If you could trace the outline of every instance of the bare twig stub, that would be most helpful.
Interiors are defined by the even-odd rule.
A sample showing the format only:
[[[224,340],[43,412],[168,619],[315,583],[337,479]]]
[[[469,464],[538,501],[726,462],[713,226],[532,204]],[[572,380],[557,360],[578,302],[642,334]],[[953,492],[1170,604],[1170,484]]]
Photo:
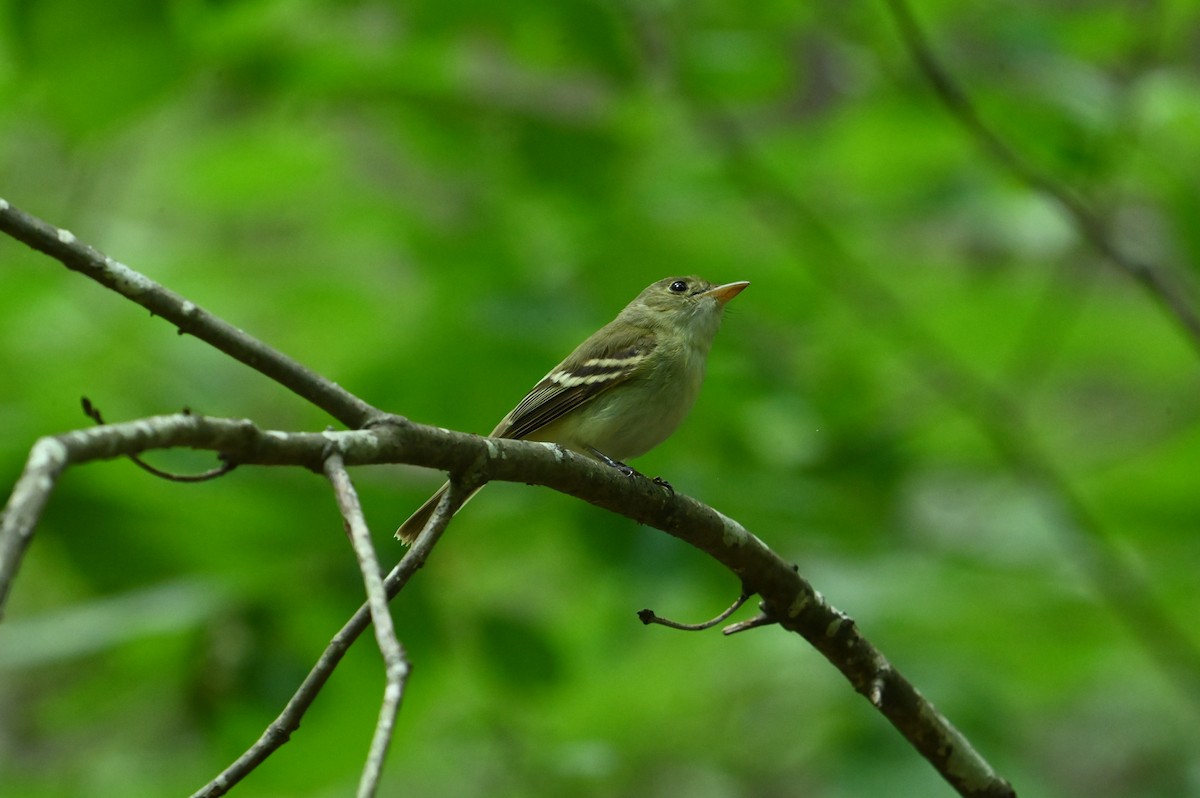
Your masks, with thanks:
[[[644,609],[638,612],[639,619],[646,625],[655,624],[682,631],[704,631],[714,627],[728,618],[742,606],[749,599],[749,594],[742,592],[732,605],[713,618],[701,623],[691,624],[679,622],[659,616],[651,609]]]

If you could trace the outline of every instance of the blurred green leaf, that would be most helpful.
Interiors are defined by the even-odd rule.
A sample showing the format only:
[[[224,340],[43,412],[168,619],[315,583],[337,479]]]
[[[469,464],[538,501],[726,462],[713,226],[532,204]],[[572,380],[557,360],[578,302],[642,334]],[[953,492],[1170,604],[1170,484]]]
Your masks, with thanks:
[[[1064,496],[1014,466],[1003,442],[981,424],[973,379],[994,387],[1027,416],[1022,441],[1045,451],[1125,561],[1182,627],[1200,611],[1195,575],[1200,559],[1200,394],[1194,349],[1152,300],[1090,250],[1059,208],[998,169],[951,120],[904,51],[883,7],[780,3],[413,3],[280,0],[81,3],[15,0],[0,5],[0,197],[49,220],[391,411],[448,427],[485,433],[548,368],[652,281],[674,273],[753,283],[728,310],[698,405],[675,436],[635,465],[746,524],[844,610],[1025,795],[1177,798],[1195,791],[1194,713],[1088,577]],[[713,616],[737,594],[736,578],[671,538],[545,490],[493,484],[472,503],[393,608],[413,669],[384,791],[429,795],[949,795],[931,769],[805,644],[771,629],[728,638],[641,627],[634,614],[644,607],[687,621]],[[364,593],[331,496],[315,474],[246,468],[208,485],[156,481],[120,460],[70,471],[53,497],[0,626],[0,792],[39,797],[188,793],[204,783],[260,735]],[[939,55],[994,129],[1036,167],[1070,183],[1136,256],[1193,276],[1200,260],[1195,143],[1200,120],[1193,42],[1200,11],[1190,4],[927,4],[915,8]],[[11,485],[36,437],[87,425],[78,397],[88,395],[113,422],[187,407],[285,429],[322,429],[329,420],[284,390],[44,257],[0,237],[0,472]],[[351,650],[298,732],[246,787],[261,795],[345,795],[357,781],[384,686],[381,659],[367,639]],[[389,533],[444,477],[412,468],[378,466],[354,474],[385,563],[401,556]],[[212,458],[191,452],[153,455],[174,470],[202,471]],[[730,157],[731,129],[748,150]]]

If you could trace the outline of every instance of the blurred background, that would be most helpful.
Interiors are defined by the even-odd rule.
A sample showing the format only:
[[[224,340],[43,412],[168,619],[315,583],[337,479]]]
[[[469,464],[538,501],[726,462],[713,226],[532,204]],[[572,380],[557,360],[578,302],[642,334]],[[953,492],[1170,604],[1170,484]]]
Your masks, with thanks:
[[[384,408],[420,421],[483,434],[554,363],[652,281],[674,274],[753,283],[729,308],[700,400],[683,428],[636,466],[734,517],[791,561],[929,697],[1024,796],[1198,796],[1200,487],[1200,362],[1196,345],[1148,294],[1090,248],[1058,206],[1000,169],[947,113],[915,66],[884,3],[475,2],[287,0],[0,0],[0,197],[74,234]],[[698,622],[737,595],[734,577],[674,539],[545,489],[495,484],[468,507],[393,610],[413,667],[383,794],[437,796],[950,796],[935,772],[802,640],[770,628],[727,638],[641,627],[637,609]],[[0,795],[43,796],[190,795],[258,738],[363,594],[332,498],[318,476],[297,470],[246,468],[206,485],[166,484],[119,460],[70,471],[53,498],[0,625]],[[982,117],[1035,168],[1085,195],[1122,249],[1172,272],[1193,306],[1200,249],[1200,3],[1183,1],[930,3],[915,9],[941,59],[975,99]],[[78,398],[87,395],[113,422],[188,408],[286,430],[321,429],[331,420],[269,381],[12,239],[0,238],[0,484],[11,486],[36,438],[87,425]],[[342,796],[353,790],[376,718],[384,674],[372,640],[359,641],[289,743],[235,791],[254,796]],[[403,554],[390,533],[441,481],[441,474],[397,465],[354,472],[383,560]],[[160,452],[153,463],[185,472],[210,467],[210,456]]]

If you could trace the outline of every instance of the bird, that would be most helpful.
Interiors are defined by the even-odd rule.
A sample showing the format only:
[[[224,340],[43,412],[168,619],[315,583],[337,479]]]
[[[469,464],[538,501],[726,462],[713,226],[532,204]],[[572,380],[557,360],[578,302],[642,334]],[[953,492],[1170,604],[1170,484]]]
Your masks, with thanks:
[[[697,276],[667,277],[648,286],[611,321],[582,342],[564,360],[548,372],[498,424],[489,437],[550,442],[618,468],[630,475],[638,473],[623,463],[653,449],[672,434],[693,406],[703,381],[707,358],[723,316],[724,306],[750,284],[747,280],[716,285]],[[417,539],[449,485],[448,481],[399,527],[395,536],[408,545]]]

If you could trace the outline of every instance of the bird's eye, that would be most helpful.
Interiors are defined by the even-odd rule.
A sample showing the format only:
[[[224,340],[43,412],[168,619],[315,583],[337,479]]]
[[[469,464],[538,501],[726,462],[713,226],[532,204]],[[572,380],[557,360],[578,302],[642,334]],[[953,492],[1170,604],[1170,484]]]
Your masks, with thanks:
[[[688,287],[688,282],[681,280],[676,280],[670,285],[669,290],[674,293],[683,293],[687,291]]]

